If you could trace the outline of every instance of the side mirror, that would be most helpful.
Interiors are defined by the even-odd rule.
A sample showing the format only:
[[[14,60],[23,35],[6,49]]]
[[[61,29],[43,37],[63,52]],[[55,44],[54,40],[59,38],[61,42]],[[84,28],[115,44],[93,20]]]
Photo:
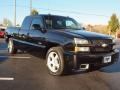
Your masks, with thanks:
[[[86,30],[86,28],[84,27],[81,28],[84,30]]]
[[[42,29],[40,25],[38,24],[33,24],[32,27],[33,30],[41,30]]]

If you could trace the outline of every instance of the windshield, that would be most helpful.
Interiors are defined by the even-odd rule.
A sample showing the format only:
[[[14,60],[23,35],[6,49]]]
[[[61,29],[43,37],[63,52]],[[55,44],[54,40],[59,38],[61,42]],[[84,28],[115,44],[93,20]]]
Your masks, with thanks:
[[[49,29],[71,29],[78,30],[79,29],[80,31],[81,27],[74,19],[68,17],[54,16],[44,16],[45,20],[46,28]]]

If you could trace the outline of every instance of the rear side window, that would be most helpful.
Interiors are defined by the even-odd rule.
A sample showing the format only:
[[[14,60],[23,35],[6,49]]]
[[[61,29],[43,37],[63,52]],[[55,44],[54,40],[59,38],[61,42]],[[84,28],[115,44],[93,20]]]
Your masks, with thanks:
[[[30,29],[30,26],[32,21],[32,17],[26,17],[23,22],[22,25],[21,29],[28,30]]]

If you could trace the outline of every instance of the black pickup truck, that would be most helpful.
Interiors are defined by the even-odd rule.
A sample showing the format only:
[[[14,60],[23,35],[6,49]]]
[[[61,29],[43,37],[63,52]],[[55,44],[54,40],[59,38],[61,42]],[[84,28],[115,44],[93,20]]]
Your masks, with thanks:
[[[8,44],[8,53],[13,54],[17,53],[17,49],[22,50],[29,52],[33,52],[34,51],[39,53],[43,53],[41,51],[43,48],[46,52],[46,64],[51,75],[62,75],[69,71],[80,70],[88,70],[92,67],[96,68],[96,67],[100,68],[112,64],[117,60],[119,56],[119,52],[115,47],[115,39],[109,36],[92,32],[87,31],[82,28],[81,27],[75,20],[69,17],[60,16],[54,15],[40,14],[42,15],[32,16],[27,16],[24,20],[22,26],[19,28],[14,27],[12,28],[7,28],[6,33],[6,40]]]

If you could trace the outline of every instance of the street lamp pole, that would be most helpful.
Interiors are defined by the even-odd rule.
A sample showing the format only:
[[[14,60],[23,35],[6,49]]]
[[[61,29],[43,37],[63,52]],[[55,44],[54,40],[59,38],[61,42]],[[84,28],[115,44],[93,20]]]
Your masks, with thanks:
[[[16,0],[14,0],[14,24],[16,27]]]
[[[30,15],[32,11],[32,0],[30,0]]]

